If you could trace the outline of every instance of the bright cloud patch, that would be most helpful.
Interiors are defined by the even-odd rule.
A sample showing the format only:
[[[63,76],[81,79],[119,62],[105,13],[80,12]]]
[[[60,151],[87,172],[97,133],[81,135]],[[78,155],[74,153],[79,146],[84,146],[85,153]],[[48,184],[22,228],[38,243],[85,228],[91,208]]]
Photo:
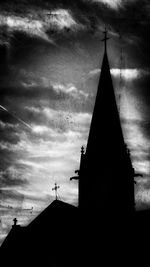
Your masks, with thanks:
[[[94,2],[101,2],[108,5],[110,7],[116,9],[122,4],[123,0],[91,0]]]
[[[4,33],[0,34],[0,43],[6,43],[9,47],[9,39],[8,37],[12,36],[14,30],[15,31],[19,31],[24,32],[30,36],[41,38],[49,42],[54,43],[53,39],[51,37],[51,29],[53,33],[54,32],[61,31],[64,29],[70,29],[75,30],[80,27],[81,28],[82,26],[76,23],[70,11],[65,9],[55,9],[50,11],[48,10],[42,10],[42,9],[37,12],[31,9],[28,13],[25,14],[25,16],[14,15],[10,13],[9,12],[3,15],[2,13],[0,16],[0,26],[4,27],[5,28],[0,30],[3,31],[4,29]],[[5,31],[7,31],[7,37],[3,37],[5,36]]]
[[[83,90],[79,90],[74,86],[76,85],[70,84],[65,85],[59,84],[53,84],[53,86],[54,90],[58,93],[61,93],[62,92],[67,94],[75,98],[80,98],[82,96],[86,98],[90,95],[89,94],[82,91]]]
[[[61,29],[63,29],[65,27],[69,28],[73,26],[77,25],[75,21],[72,17],[69,11],[64,9],[56,9],[58,10],[51,11],[49,15],[50,19],[50,22],[55,25]]]
[[[54,10],[49,13],[48,11],[44,11],[44,13],[41,9],[41,16],[40,14],[38,15],[33,13],[32,15],[30,14],[26,15],[26,17],[14,15],[8,13],[7,15],[0,15],[0,26],[6,26],[7,28],[8,33],[9,37],[11,35],[13,31],[21,31],[31,36],[36,36],[50,42],[54,42],[53,41],[47,33],[50,29],[57,30],[62,30],[65,28],[77,28],[77,24],[68,10],[62,9],[56,9],[58,10]],[[1,42],[8,42],[9,45],[9,40],[1,40]]]
[[[111,70],[111,74],[115,77],[120,77],[120,76],[124,79],[130,81],[134,79],[136,79],[142,75],[144,74],[148,74],[148,72],[140,69],[126,69],[112,68]],[[96,75],[100,73],[101,70],[97,68],[89,72],[89,76],[91,77]]]
[[[139,77],[141,73],[141,71],[137,69],[111,69],[111,74],[116,77],[120,76],[124,79],[126,80],[130,80],[135,79]]]
[[[9,26],[8,31],[10,34],[10,31],[15,30],[22,31],[32,36],[36,36],[46,40],[49,41],[50,41],[48,37],[44,31],[43,25],[42,21],[36,20],[32,20],[24,17],[14,16],[13,15],[9,16],[10,15],[6,16],[1,15],[0,18],[0,25],[3,26]]]

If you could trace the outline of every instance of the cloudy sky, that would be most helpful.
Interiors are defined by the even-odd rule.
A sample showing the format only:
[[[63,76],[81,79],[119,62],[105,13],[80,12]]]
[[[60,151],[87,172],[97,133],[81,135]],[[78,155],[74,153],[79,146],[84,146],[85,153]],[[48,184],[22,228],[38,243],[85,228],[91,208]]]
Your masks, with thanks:
[[[117,102],[119,110],[125,139],[130,149],[133,164],[136,171],[144,176],[136,178],[137,182],[135,190],[136,196],[136,208],[150,207],[150,88],[150,41],[149,37],[150,17],[150,5],[148,0],[61,0],[41,1],[19,0],[9,1],[5,0],[0,3],[0,243],[2,241],[11,227],[13,218],[17,217],[19,223],[24,225],[30,221],[55,198],[52,188],[56,181],[60,186],[59,193],[61,199],[77,206],[77,183],[68,181],[79,166],[80,154],[80,146],[86,145],[99,77],[103,53],[103,31],[106,25],[109,33],[108,54]]]

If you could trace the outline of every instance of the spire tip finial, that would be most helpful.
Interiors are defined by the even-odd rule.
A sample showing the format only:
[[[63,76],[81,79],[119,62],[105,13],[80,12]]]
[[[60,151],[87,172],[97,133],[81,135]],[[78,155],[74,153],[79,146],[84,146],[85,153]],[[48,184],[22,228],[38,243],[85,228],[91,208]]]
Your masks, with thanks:
[[[106,54],[107,50],[107,40],[111,39],[107,36],[107,32],[108,33],[106,26],[105,25],[105,30],[103,31],[104,35],[104,38],[100,41],[104,41],[104,49],[105,49],[104,51]]]

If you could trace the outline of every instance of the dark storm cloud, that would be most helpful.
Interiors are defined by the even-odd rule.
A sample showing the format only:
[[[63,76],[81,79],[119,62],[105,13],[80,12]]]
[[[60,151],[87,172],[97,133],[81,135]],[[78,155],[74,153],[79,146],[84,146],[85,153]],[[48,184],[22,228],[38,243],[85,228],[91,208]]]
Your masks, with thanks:
[[[1,88],[0,91],[0,97],[3,101],[3,98],[7,97],[12,99],[13,98],[26,100],[27,99],[37,100],[40,99],[44,99],[48,97],[50,99],[57,100],[55,99],[60,100],[66,98],[67,98],[68,95],[61,91],[60,92],[56,92],[52,86],[45,88],[41,88],[40,85],[35,86],[28,88],[21,86],[18,85],[18,87],[11,87]]]
[[[150,48],[149,44],[150,42],[148,34],[150,24],[149,13],[150,6],[148,1],[124,1],[119,9],[113,9],[101,2],[91,1],[85,1],[80,0],[76,1],[57,1],[57,3],[54,1],[47,2],[47,1],[18,1],[9,6],[9,1],[2,5],[3,12],[8,7],[10,15],[15,13],[19,16],[21,13],[23,17],[30,17],[31,20],[36,18],[40,22],[44,23],[46,19],[42,12],[45,8],[49,13],[56,9],[64,9],[69,11],[76,24],[84,26],[75,31],[77,38],[80,38],[80,29],[83,37],[83,32],[100,35],[105,25],[107,26],[114,43],[117,47],[116,39],[118,42],[119,33],[122,33],[122,42],[126,59],[126,64],[132,66],[139,64],[139,66],[149,66],[149,61],[147,55],[150,55]],[[28,56],[32,62],[31,56],[33,51],[37,47],[48,46],[47,40],[40,36],[31,36],[28,31],[24,32],[22,29],[16,30],[11,29],[12,36],[9,41],[12,49],[11,53],[12,61],[17,62],[26,60],[26,56]],[[56,35],[56,42],[65,37],[68,41],[68,38],[73,38],[71,31],[67,32],[61,31],[58,36],[58,40]],[[51,23],[41,30],[48,36],[49,34],[49,39],[53,38],[51,30]],[[59,13],[58,19],[62,16]],[[24,10],[24,15],[22,14],[22,10]],[[58,28],[56,32],[57,34]]]

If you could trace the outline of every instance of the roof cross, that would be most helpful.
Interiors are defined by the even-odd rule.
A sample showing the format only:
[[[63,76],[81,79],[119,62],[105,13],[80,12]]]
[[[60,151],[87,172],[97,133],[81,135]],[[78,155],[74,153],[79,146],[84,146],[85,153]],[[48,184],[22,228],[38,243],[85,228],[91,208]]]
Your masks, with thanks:
[[[55,195],[57,201],[58,198],[58,194],[57,190],[61,187],[57,185],[57,184],[56,182],[54,188],[51,189],[54,190],[55,190]]]
[[[14,226],[18,225],[17,224],[17,219],[15,218],[13,219],[14,223]]]

